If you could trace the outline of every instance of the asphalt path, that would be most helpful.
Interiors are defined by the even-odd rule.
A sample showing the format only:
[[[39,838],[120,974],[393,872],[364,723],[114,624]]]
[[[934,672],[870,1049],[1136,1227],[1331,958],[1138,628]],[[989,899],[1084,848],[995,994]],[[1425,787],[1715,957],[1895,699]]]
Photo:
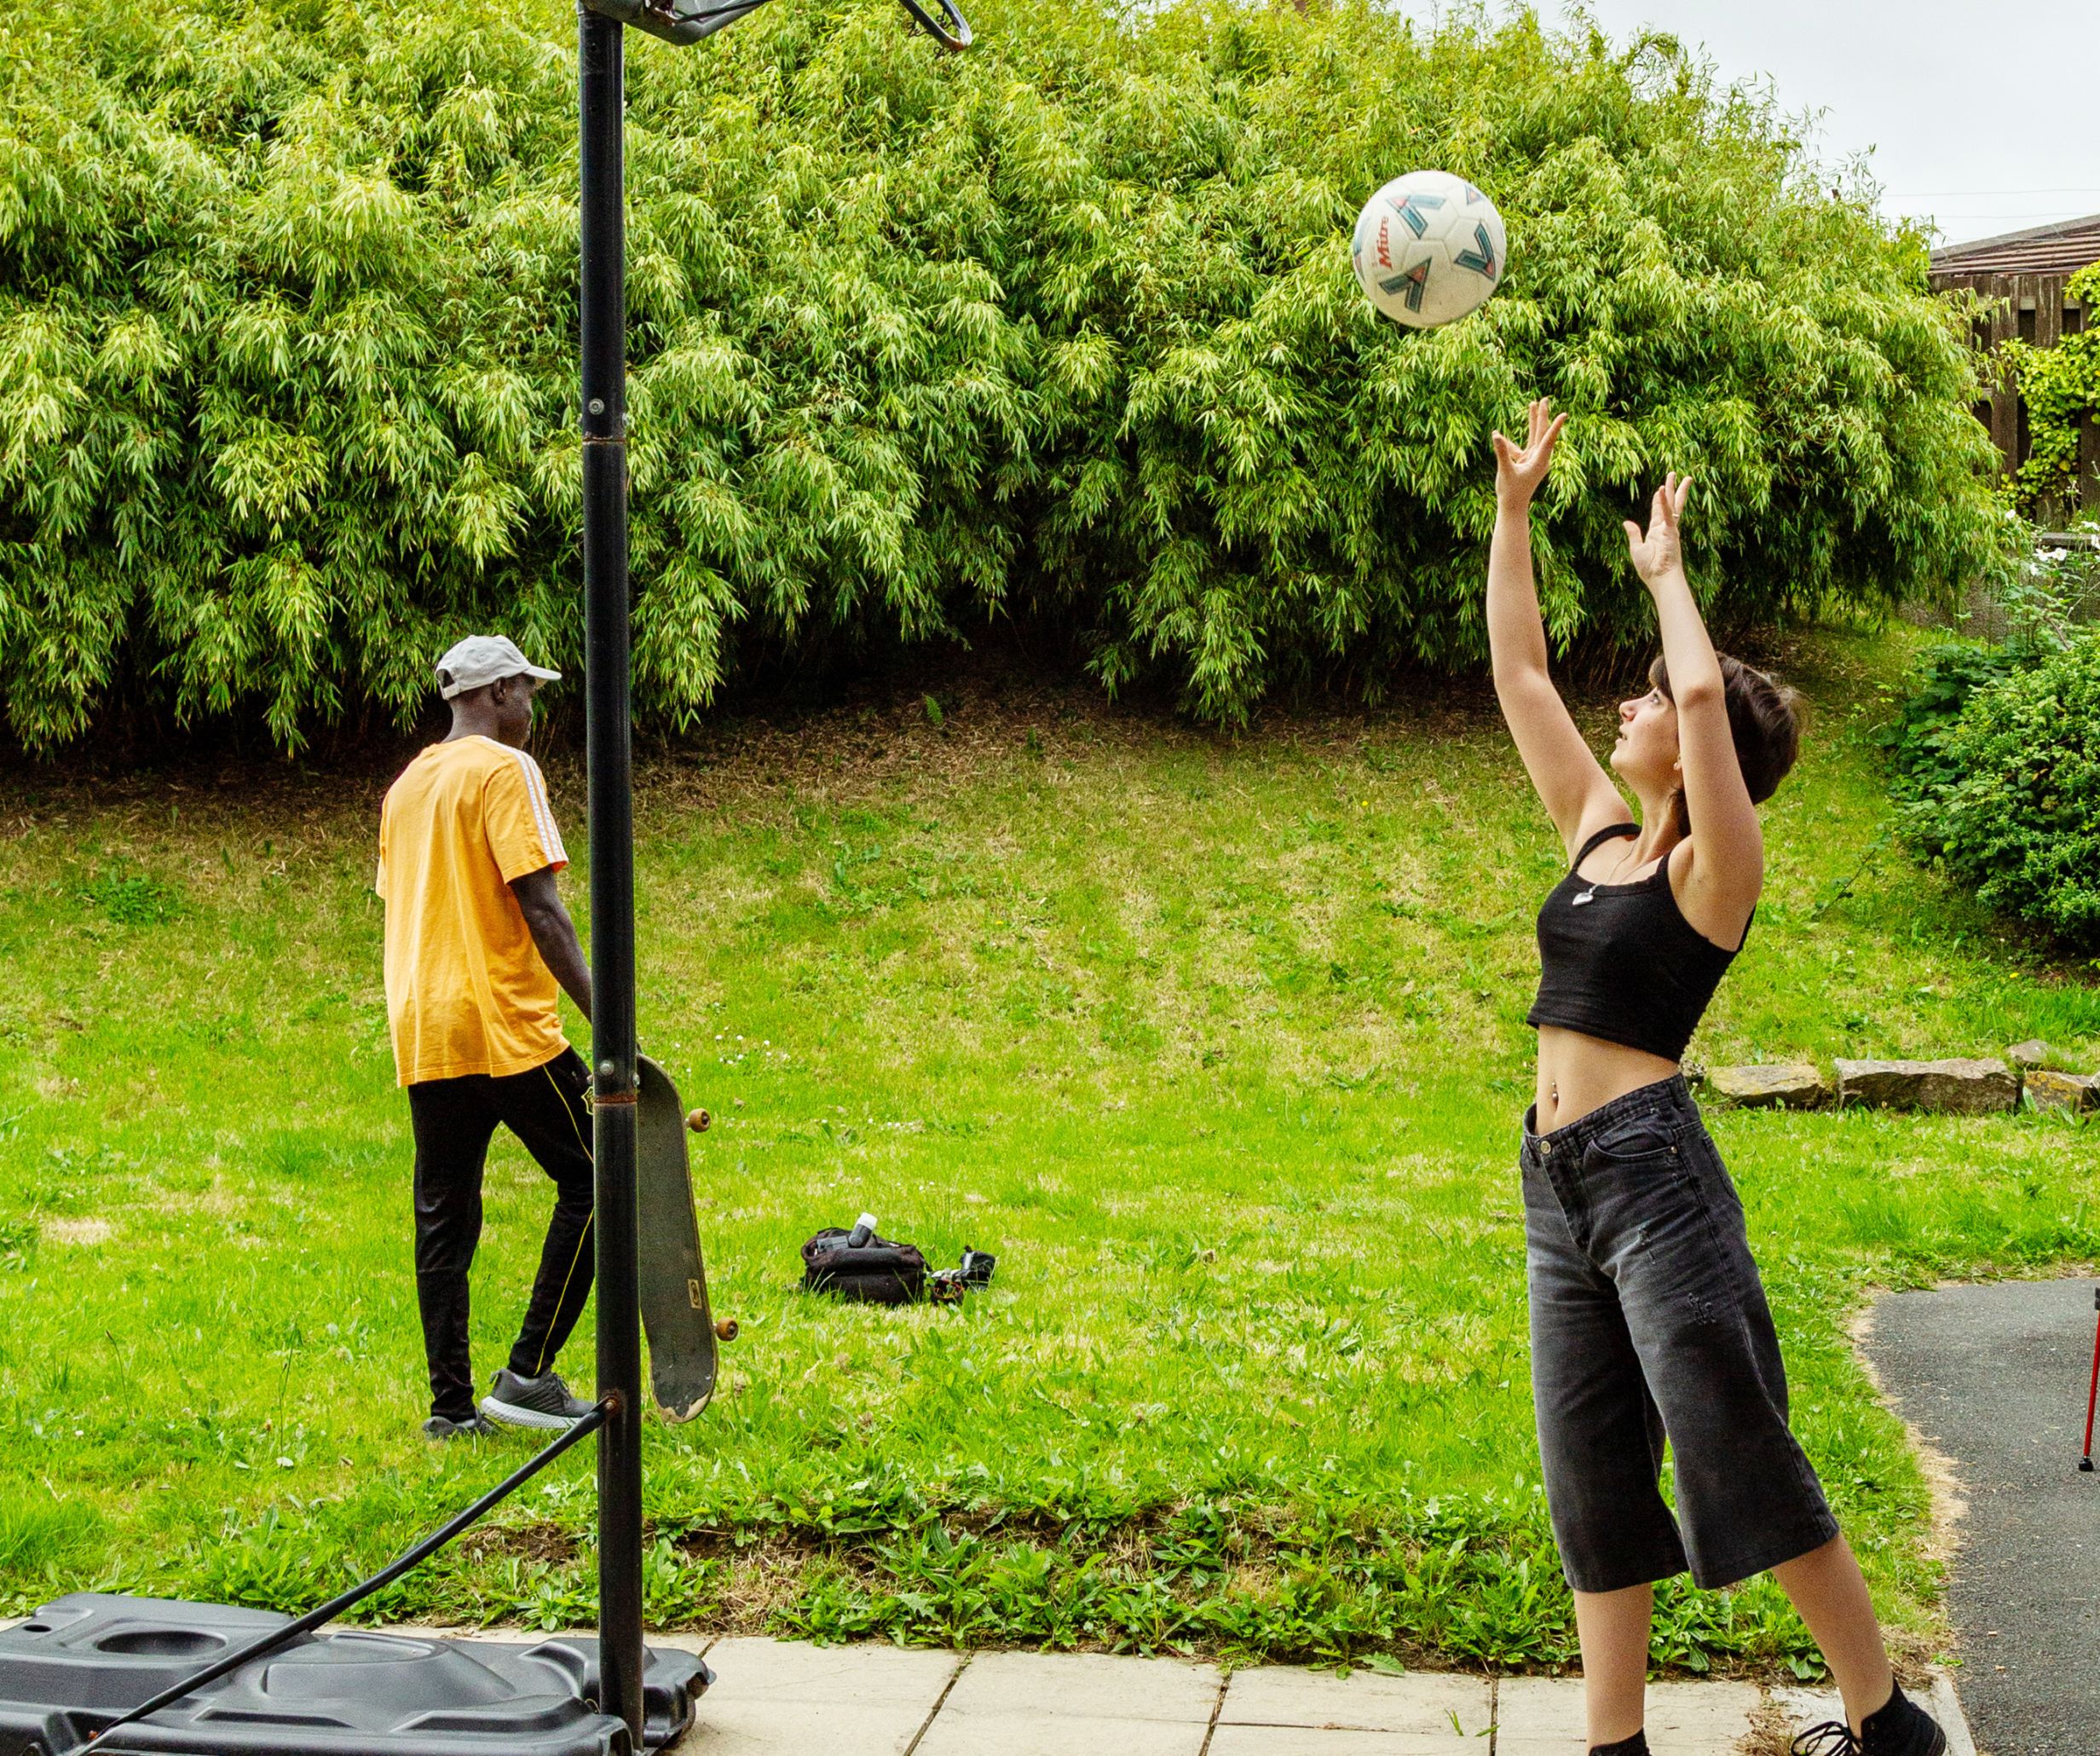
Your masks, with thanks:
[[[1951,1609],[1963,1661],[1958,1687],[1978,1748],[1986,1756],[2100,1756],[2100,1475],[2079,1471],[2095,1332],[2095,1279],[2084,1277],[2042,1282],[2006,1282],[1888,1296],[1875,1307],[1865,1350],[1902,1416],[1951,1461],[1967,1507],[1951,1573]]]

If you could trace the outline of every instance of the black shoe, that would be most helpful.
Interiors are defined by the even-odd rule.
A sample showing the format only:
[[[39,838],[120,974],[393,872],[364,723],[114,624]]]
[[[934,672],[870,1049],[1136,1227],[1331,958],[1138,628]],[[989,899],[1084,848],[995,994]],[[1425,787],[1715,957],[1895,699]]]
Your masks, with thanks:
[[[593,1405],[574,1398],[559,1376],[551,1372],[534,1378],[525,1378],[505,1367],[496,1372],[490,1393],[479,1403],[480,1412],[492,1421],[508,1425],[554,1431],[564,1430],[591,1412]]]
[[[1855,1736],[1843,1722],[1827,1722],[1808,1730],[1793,1740],[1793,1756],[1944,1756],[1947,1745],[1945,1732],[1924,1711],[1906,1695],[1898,1684],[1886,1704],[1864,1721],[1861,1734]]]
[[[437,1415],[431,1416],[422,1424],[421,1431],[428,1440],[442,1442],[461,1438],[476,1439],[493,1435],[495,1430],[479,1412],[475,1412],[459,1419]]]

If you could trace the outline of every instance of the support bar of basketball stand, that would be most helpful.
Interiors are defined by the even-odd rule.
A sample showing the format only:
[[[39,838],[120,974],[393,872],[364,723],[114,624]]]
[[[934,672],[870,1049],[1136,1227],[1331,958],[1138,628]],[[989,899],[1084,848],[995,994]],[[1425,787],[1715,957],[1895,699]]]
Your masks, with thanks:
[[[2089,1399],[2082,1453],[2079,1465],[2080,1472],[2094,1472],[2095,1465],[2092,1454],[2096,1405],[2100,1403],[2100,1316],[2097,1316],[2093,1360],[2089,1389]],[[2096,1310],[2100,1313],[2100,1286],[2095,1289]]]
[[[205,1688],[259,1658],[338,1618],[437,1552],[571,1447],[599,1429],[609,1411],[601,1402],[486,1494],[375,1574],[313,1610],[266,1633],[222,1659],[172,1684],[95,1732],[88,1742],[90,1746]]]

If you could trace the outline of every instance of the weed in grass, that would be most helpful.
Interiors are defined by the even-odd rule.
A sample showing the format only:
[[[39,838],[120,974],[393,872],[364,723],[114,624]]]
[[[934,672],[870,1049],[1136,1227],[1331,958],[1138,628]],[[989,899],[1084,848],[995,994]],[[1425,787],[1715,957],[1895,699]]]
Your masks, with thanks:
[[[24,1271],[29,1267],[40,1237],[39,1227],[32,1218],[0,1219],[0,1270]]]
[[[148,873],[130,870],[119,865],[106,867],[82,885],[78,897],[113,924],[124,927],[158,925],[173,919],[182,910],[181,891],[168,880]]]
[[[206,1600],[299,1612],[315,1607],[342,1588],[322,1574],[297,1523],[273,1511],[255,1525],[218,1542],[199,1545],[195,1565],[201,1594]]]
[[[100,1534],[98,1516],[75,1505],[58,1503],[45,1491],[38,1498],[11,1493],[0,1496],[0,1570],[9,1575],[37,1575],[92,1548]]]

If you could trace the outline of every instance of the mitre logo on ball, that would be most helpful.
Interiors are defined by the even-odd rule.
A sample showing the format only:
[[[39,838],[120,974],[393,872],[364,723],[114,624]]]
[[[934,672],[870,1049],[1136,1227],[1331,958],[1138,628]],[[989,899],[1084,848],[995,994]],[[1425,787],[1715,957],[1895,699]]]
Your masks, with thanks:
[[[1353,261],[1357,277],[1376,309],[1409,327],[1429,327],[1454,321],[1480,306],[1499,283],[1507,255],[1504,222],[1491,201],[1474,185],[1446,171],[1426,170],[1410,172],[1383,185],[1360,211],[1353,237]]]

